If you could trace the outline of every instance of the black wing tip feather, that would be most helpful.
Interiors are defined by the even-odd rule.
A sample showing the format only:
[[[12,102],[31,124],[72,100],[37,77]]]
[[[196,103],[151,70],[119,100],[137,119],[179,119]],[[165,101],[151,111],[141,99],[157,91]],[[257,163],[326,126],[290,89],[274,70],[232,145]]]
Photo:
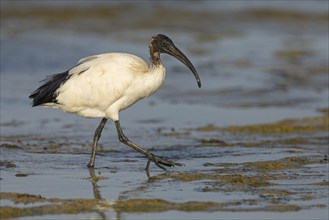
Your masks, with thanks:
[[[32,104],[31,102],[32,107],[38,106],[43,104],[45,103],[49,103],[47,102],[41,101],[44,99],[41,99],[40,95],[39,97],[39,93],[37,89],[36,91],[32,93],[29,97],[29,99],[32,99]]]
[[[57,103],[57,102],[56,98],[58,94],[56,92],[60,86],[64,84],[70,77],[69,72],[69,70],[62,73],[52,75],[41,82],[45,81],[45,83],[38,88],[33,92],[31,94],[28,99],[32,99],[32,107],[38,106],[47,103]]]
[[[37,98],[38,92],[37,94],[37,90],[33,92],[29,97],[29,99],[32,99],[32,105],[31,103],[32,107],[34,107],[38,105],[35,101],[36,100],[34,100],[36,96]]]

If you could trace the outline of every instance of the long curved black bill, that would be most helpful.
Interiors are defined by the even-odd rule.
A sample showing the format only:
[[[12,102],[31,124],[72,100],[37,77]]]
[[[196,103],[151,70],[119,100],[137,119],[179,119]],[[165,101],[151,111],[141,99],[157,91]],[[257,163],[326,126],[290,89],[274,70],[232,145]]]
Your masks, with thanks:
[[[199,76],[196,70],[193,65],[190,61],[184,54],[184,53],[179,50],[176,46],[172,45],[171,44],[168,48],[168,51],[166,51],[168,54],[174,57],[180,61],[188,67],[192,72],[195,77],[196,80],[199,88],[201,88],[201,81]]]

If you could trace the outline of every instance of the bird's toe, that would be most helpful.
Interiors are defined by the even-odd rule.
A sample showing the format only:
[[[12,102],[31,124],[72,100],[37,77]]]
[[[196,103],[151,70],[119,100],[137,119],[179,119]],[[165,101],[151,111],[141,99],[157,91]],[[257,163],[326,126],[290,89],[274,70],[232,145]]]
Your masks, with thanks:
[[[154,162],[158,167],[164,170],[166,170],[167,169],[163,166],[171,167],[178,166],[184,166],[184,164],[172,161],[173,160],[170,160],[157,156],[153,154],[149,154],[151,155],[148,162],[147,167],[148,169],[150,161]]]

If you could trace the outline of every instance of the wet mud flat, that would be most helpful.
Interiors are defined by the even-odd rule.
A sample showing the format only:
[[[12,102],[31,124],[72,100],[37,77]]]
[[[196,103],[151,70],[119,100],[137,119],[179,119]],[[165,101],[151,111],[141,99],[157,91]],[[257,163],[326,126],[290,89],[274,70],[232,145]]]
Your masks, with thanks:
[[[1,15],[1,59],[0,188],[0,217],[6,219],[249,219],[328,219],[328,192],[329,188],[328,165],[328,113],[328,14],[325,3],[310,1],[275,3],[258,5],[233,3],[234,7],[226,5],[225,1],[181,3],[179,7],[164,3],[144,5],[135,4],[90,5],[78,7],[74,4],[63,5],[47,2],[42,5],[16,3],[8,7],[1,1]],[[112,51],[130,52],[147,59],[147,38],[159,32],[174,36],[174,41],[187,53],[199,72],[203,85],[202,90],[197,90],[192,78],[180,64],[164,57],[164,62],[168,72],[166,81],[159,92],[122,113],[123,127],[130,138],[153,153],[184,163],[184,167],[174,167],[165,172],[152,164],[149,173],[145,172],[146,159],[118,141],[112,123],[106,126],[100,142],[95,169],[86,168],[90,153],[92,134],[99,121],[83,119],[57,111],[30,107],[28,96],[45,76],[62,70],[84,56]]]
[[[150,173],[145,173],[144,168],[147,160],[122,146],[101,146],[95,169],[88,170],[84,165],[88,161],[90,145],[79,141],[79,137],[65,137],[72,141],[65,144],[59,144],[60,137],[43,137],[38,140],[34,137],[20,136],[1,137],[1,180],[2,190],[0,195],[1,203],[1,218],[24,218],[43,216],[47,219],[70,218],[125,219],[179,216],[193,217],[195,213],[204,217],[215,218],[232,213],[238,217],[252,212],[254,217],[265,218],[269,216],[297,216],[302,219],[313,217],[323,218],[327,217],[328,201],[328,108],[314,117],[280,121],[272,123],[241,126],[218,127],[210,125],[176,131],[158,131],[151,135],[159,139],[164,138],[178,139],[182,144],[174,146],[159,146],[149,150],[184,163],[184,168],[176,167],[165,172],[152,165]],[[192,139],[191,143],[184,145],[184,139]]]

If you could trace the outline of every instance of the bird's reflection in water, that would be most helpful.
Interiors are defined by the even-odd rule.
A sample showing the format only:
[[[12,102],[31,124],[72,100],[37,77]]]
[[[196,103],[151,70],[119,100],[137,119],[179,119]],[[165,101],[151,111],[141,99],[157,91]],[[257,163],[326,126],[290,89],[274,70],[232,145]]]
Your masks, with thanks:
[[[89,167],[90,180],[92,184],[94,199],[97,200],[103,200],[103,199],[100,192],[99,187],[97,184],[97,182],[102,178],[100,178],[95,175],[95,169],[91,167],[90,169]],[[104,220],[108,220],[111,219],[107,217],[105,213],[106,212],[100,211],[102,210],[97,210],[96,212],[98,215],[97,219]],[[119,213],[117,213],[117,215],[116,219],[121,219]]]
[[[151,183],[149,182],[150,174],[147,169],[145,172],[147,177],[146,180],[132,189],[129,189],[125,191],[120,192],[118,199],[119,200],[123,200],[129,198],[129,195],[138,193],[144,193],[146,189]],[[99,170],[99,176],[95,175],[95,170],[92,166],[89,170],[90,177],[89,180],[91,181],[93,190],[94,199],[97,200],[104,200],[106,199],[102,198],[101,193],[97,184],[99,180],[103,180]],[[98,215],[97,219],[106,220],[110,220],[110,218],[106,216],[106,212],[104,211],[99,210],[95,211]],[[113,219],[120,220],[121,218],[121,213],[120,211],[116,211],[116,217]]]
[[[92,182],[93,190],[93,194],[95,199],[100,200],[102,199],[100,192],[97,185],[98,180],[99,180],[95,174],[95,170],[94,168],[90,168],[89,170],[90,176],[90,181]]]

